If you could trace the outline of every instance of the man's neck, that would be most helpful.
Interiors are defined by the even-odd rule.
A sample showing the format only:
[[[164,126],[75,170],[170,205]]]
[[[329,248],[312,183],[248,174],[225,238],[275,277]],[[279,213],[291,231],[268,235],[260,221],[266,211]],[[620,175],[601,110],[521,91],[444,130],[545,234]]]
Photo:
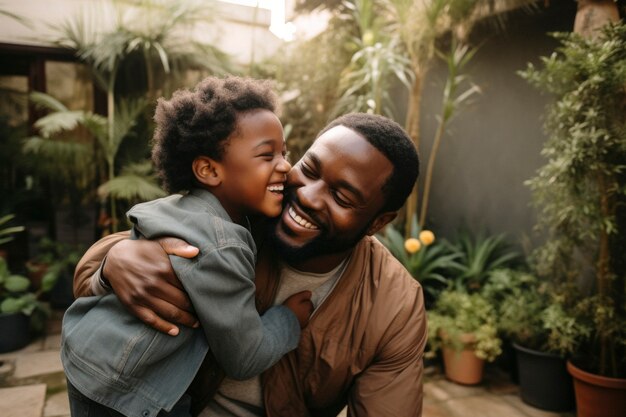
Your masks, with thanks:
[[[353,249],[353,248],[340,253],[323,255],[311,257],[305,260],[296,262],[288,262],[289,266],[300,271],[320,274],[328,272],[335,268],[349,256]]]

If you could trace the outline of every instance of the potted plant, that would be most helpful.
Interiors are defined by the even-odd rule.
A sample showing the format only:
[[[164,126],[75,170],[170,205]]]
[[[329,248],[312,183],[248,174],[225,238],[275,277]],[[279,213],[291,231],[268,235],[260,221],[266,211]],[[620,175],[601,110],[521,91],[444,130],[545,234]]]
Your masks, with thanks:
[[[478,293],[470,294],[464,291],[446,290],[441,293],[434,308],[427,312],[428,324],[430,356],[442,349],[446,377],[455,382],[463,384],[476,384],[481,382],[485,361],[493,361],[501,352],[501,340],[497,333],[497,318],[495,310],[484,296]]]
[[[38,300],[38,293],[29,291],[30,281],[24,276],[12,274],[9,270],[6,259],[0,258],[0,335],[0,353],[19,349],[30,342],[31,330],[42,330],[44,320],[47,314],[47,307]],[[40,291],[44,291],[50,288],[50,283],[45,282]]]
[[[574,394],[572,380],[566,369],[565,359],[574,349],[573,339],[561,336],[582,331],[575,318],[568,314],[563,305],[566,301],[563,295],[545,281],[540,281],[535,274],[523,270],[501,269],[493,272],[483,290],[483,294],[496,308],[498,315],[498,328],[503,337],[511,342],[516,354],[517,372],[521,398],[525,403],[544,410],[553,411],[568,411],[574,409]]]
[[[549,160],[528,183],[541,210],[541,223],[549,238],[538,252],[538,272],[552,280],[576,284],[580,286],[579,296],[568,311],[580,325],[581,332],[571,336],[576,343],[576,350],[568,364],[568,370],[574,375],[578,417],[621,416],[626,408],[626,321],[624,248],[626,244],[626,80],[626,25],[619,24],[604,27],[601,35],[594,39],[585,39],[576,34],[558,35],[561,45],[551,57],[543,59],[543,68],[537,69],[531,65],[521,74],[534,85],[552,94],[556,100],[547,108],[546,129],[548,137],[542,153]]]

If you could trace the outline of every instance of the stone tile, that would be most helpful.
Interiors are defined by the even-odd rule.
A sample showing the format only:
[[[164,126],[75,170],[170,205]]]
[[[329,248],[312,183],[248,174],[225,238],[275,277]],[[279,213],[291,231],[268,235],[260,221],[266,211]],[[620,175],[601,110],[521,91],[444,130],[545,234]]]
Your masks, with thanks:
[[[9,359],[13,359],[25,354],[41,351],[43,348],[43,338],[37,338],[30,342],[28,345],[21,349],[9,352],[1,353],[0,356],[0,360]]]
[[[447,393],[449,397],[455,398],[462,397],[481,395],[485,393],[485,388],[481,385],[463,385],[452,382],[445,379],[442,379],[435,382],[434,383],[439,389]]]
[[[424,401],[422,417],[448,417],[451,415],[444,404],[440,403],[434,403],[426,401]]]
[[[43,416],[46,417],[56,417],[69,416],[70,414],[69,401],[67,391],[62,391],[57,393],[50,396],[46,399]]]
[[[59,351],[55,350],[47,351],[24,354],[19,356],[16,361],[14,375],[12,376],[16,379],[21,379],[63,372]]]
[[[434,401],[443,401],[447,400],[451,398],[449,393],[445,389],[434,382],[426,382],[424,385],[424,399],[430,399]]]
[[[530,417],[555,417],[574,416],[574,413],[559,413],[542,410],[524,403],[518,395],[505,395],[501,397],[501,398],[516,408],[520,410]]]
[[[60,350],[61,344],[61,335],[59,334],[53,334],[55,335],[50,335],[45,338],[44,347],[44,349],[48,350],[53,349]]]
[[[0,416],[5,417],[41,417],[44,406],[46,387],[44,383],[35,385],[6,388],[0,389]]]
[[[475,396],[460,398],[455,398],[446,402],[446,406],[451,412],[450,417],[527,417],[524,413],[512,406],[512,405],[496,396],[490,395],[484,396]]]

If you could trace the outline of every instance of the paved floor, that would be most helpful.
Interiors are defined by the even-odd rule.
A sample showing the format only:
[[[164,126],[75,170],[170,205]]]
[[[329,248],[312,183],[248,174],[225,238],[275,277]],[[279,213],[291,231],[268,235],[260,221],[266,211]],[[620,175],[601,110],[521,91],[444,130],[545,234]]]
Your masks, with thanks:
[[[0,417],[70,417],[64,374],[59,357],[61,312],[56,312],[49,324],[45,335],[21,350],[0,355]],[[457,385],[446,380],[436,367],[427,368],[424,389],[425,393],[423,417],[574,417],[575,413],[550,413],[528,406],[520,400],[517,385],[511,383],[509,377],[496,367],[487,367],[484,383],[471,387]]]

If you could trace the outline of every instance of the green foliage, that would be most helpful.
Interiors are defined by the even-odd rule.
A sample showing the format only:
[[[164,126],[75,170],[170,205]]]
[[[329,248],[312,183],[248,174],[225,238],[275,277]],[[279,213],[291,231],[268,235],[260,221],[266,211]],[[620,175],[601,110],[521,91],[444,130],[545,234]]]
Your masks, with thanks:
[[[197,1],[131,0],[94,5],[95,15],[109,15],[114,17],[113,26],[104,29],[97,24],[97,19],[88,20],[84,14],[75,16],[58,26],[59,37],[54,41],[57,45],[72,48],[79,60],[89,66],[93,75],[107,94],[107,124],[98,124],[97,132],[92,130],[104,155],[107,181],[114,181],[119,171],[119,151],[123,141],[130,136],[138,118],[145,115],[147,102],[153,102],[158,95],[168,95],[188,76],[191,69],[202,72],[219,73],[229,72],[231,66],[227,55],[211,45],[196,42],[188,36],[198,24],[211,21],[213,7]],[[113,182],[116,187],[126,184],[136,189],[146,184],[151,190],[141,189],[140,194],[154,194],[154,184],[149,177],[144,177],[139,181],[122,180]],[[112,231],[116,231],[118,210],[114,192],[109,192],[109,214]],[[62,116],[70,122],[71,116],[66,113]],[[124,190],[124,194],[129,195],[131,190]],[[104,189],[109,189],[113,185],[109,184]],[[146,133],[143,138],[152,136]]]
[[[460,231],[452,242],[446,243],[450,252],[456,254],[458,260],[451,277],[450,286],[457,291],[480,291],[487,281],[490,273],[497,269],[509,266],[519,258],[519,254],[508,245],[504,235],[489,236],[482,232],[474,235],[466,231]]]
[[[429,344],[431,351],[431,355],[444,345],[452,347],[456,350],[460,351],[467,345],[466,340],[470,333],[471,346],[478,357],[492,362],[501,352],[501,340],[497,333],[497,318],[495,310],[488,300],[478,293],[470,294],[463,292],[448,290],[441,293],[433,310],[427,311],[428,321]]]
[[[557,354],[566,357],[575,351],[580,335],[589,333],[590,329],[583,324],[577,322],[575,317],[568,313],[565,306],[567,300],[562,295],[562,289],[556,288],[549,283],[538,279],[535,275],[525,271],[508,269],[500,269],[492,272],[487,283],[483,288],[482,293],[496,309],[498,317],[498,328],[503,335],[521,345],[535,350]]]
[[[13,234],[21,232],[24,230],[24,226],[7,226],[14,218],[16,216],[12,214],[8,214],[0,217],[0,245],[4,244],[13,240]]]
[[[419,249],[412,253],[408,252],[405,246],[405,240],[403,236],[394,226],[390,224],[385,229],[384,233],[376,236],[402,264],[407,270],[422,286],[424,290],[431,299],[436,299],[437,295],[448,283],[446,276],[449,271],[458,270],[461,266],[458,261],[461,256],[459,253],[451,253],[448,248],[444,243],[437,241],[427,244],[422,242]],[[421,230],[414,218],[413,227],[409,237],[419,240]]]
[[[626,376],[626,271],[617,267],[619,259],[623,258],[623,247],[619,238],[626,233],[616,214],[626,202],[626,58],[626,24],[604,26],[603,35],[594,40],[585,39],[575,34],[555,34],[562,44],[552,56],[542,58],[542,68],[537,68],[531,64],[520,74],[536,87],[551,94],[556,100],[547,107],[545,129],[548,135],[542,154],[549,160],[527,184],[531,188],[537,206],[541,209],[539,226],[548,232],[549,240],[537,251],[537,269],[540,274],[556,281],[575,283],[584,279],[583,271],[592,270],[595,277],[594,294],[582,294],[567,312],[591,332],[582,331],[578,336],[571,334],[570,339],[578,341],[577,352],[587,352],[589,369],[607,376]]]
[[[82,247],[54,241],[48,238],[44,238],[38,243],[37,256],[30,261],[36,265],[45,265],[45,272],[42,278],[40,292],[45,293],[51,290],[56,284],[63,274],[68,274],[73,275],[73,271],[85,250]]]
[[[40,293],[29,292],[30,281],[24,276],[12,274],[9,270],[6,260],[0,257],[0,314],[5,313],[16,313],[20,312],[33,317],[32,324],[38,329],[42,328],[43,320],[49,312],[47,307],[37,299]]]
[[[343,70],[339,86],[341,96],[332,113],[335,117],[348,112],[362,112],[380,114],[393,118],[395,111],[392,98],[389,93],[395,81],[400,81],[408,90],[413,82],[413,74],[410,70],[410,60],[402,53],[402,46],[398,37],[393,35],[393,27],[386,18],[389,14],[384,2],[377,2],[370,0],[356,0],[352,2],[343,1],[343,20],[350,23],[354,28],[354,34],[348,41],[349,48],[353,53],[349,65]]]
[[[336,16],[329,21],[328,29],[310,40],[294,42],[285,46],[279,53],[255,69],[254,77],[275,79],[282,99],[282,112],[281,119],[285,127],[285,134],[292,161],[298,161],[308,148],[319,132],[329,121],[331,112],[339,97],[337,93],[342,69],[349,65],[351,54],[346,39],[352,36],[350,26]]]

